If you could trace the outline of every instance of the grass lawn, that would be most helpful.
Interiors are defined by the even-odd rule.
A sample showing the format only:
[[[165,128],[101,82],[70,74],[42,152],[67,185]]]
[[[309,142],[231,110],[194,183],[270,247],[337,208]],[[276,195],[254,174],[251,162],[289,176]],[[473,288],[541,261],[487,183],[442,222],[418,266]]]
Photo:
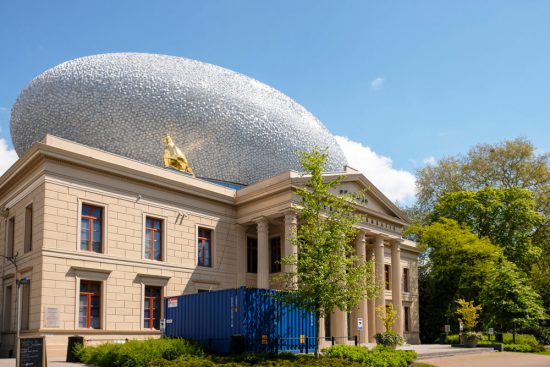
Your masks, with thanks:
[[[550,355],[550,350],[546,350],[546,351],[536,353],[534,354],[545,355]]]

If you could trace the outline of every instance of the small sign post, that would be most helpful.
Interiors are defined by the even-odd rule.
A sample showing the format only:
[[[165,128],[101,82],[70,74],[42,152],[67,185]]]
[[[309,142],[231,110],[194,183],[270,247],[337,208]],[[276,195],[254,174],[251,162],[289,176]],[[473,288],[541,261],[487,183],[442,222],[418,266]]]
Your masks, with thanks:
[[[444,328],[446,334],[448,335],[450,331],[450,325],[445,325]]]
[[[360,329],[360,332],[363,328],[363,318],[357,318],[357,325],[359,331]]]
[[[34,338],[20,338],[19,341],[20,346],[19,349],[20,355],[18,359],[18,365],[15,367],[46,367],[47,365],[46,352],[45,337],[36,337]]]
[[[489,341],[491,341],[492,337],[492,336],[494,333],[494,328],[490,328],[488,329]]]
[[[459,329],[461,333],[463,330],[463,326],[462,321],[460,321],[459,325]]]

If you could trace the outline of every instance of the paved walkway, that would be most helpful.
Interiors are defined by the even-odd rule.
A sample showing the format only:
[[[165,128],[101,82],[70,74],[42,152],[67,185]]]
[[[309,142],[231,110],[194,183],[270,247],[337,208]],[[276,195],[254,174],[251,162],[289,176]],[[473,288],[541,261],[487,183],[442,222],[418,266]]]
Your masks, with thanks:
[[[421,362],[428,363],[440,367],[550,367],[550,356],[527,353],[499,352],[494,353],[486,353],[459,355],[438,358],[422,359]]]
[[[448,356],[460,355],[464,355],[486,353],[497,353],[491,348],[469,348],[451,347],[451,345],[431,344],[424,345],[405,345],[397,348],[403,350],[413,350],[417,352],[419,359],[436,358]]]

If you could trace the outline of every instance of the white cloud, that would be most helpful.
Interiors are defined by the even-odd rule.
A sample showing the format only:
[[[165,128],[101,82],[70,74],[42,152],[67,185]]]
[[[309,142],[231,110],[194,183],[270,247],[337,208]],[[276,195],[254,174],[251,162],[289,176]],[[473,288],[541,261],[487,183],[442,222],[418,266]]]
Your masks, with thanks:
[[[14,149],[9,149],[6,140],[0,137],[0,176],[18,159],[18,157]]]
[[[359,143],[342,136],[334,136],[341,147],[347,159],[350,166],[360,171],[379,189],[391,200],[406,204],[412,204],[415,198],[415,176],[410,172],[393,168],[391,158],[379,155],[370,148]]]
[[[424,158],[422,162],[426,165],[432,165],[432,166],[436,164],[436,158],[434,156],[430,156],[425,158]]]
[[[377,77],[376,79],[372,80],[370,84],[372,90],[376,91],[381,89],[385,81],[385,79],[381,77]]]

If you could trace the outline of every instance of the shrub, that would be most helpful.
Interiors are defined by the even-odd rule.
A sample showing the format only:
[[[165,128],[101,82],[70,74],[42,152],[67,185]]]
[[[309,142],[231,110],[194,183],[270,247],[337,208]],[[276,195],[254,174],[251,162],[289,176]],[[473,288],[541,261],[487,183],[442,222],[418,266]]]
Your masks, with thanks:
[[[370,367],[405,367],[411,364],[416,359],[417,355],[415,351],[410,351],[394,350],[394,349],[382,346],[378,346],[371,351],[366,347],[357,346],[337,345],[323,350],[324,354],[329,357],[344,359],[360,363]]]
[[[532,335],[526,334],[516,334],[516,344],[522,344],[534,346],[540,345],[537,339]],[[513,334],[511,333],[505,333],[503,337],[503,343],[506,344],[513,344]]]
[[[446,344],[460,344],[460,338],[458,334],[451,334],[446,336],[445,341]]]
[[[397,333],[390,331],[389,332],[377,333],[374,337],[378,345],[391,346],[402,345],[404,342],[403,338]]]
[[[168,360],[173,360],[179,357],[192,356],[204,356],[204,352],[196,345],[188,341],[181,339],[151,339],[143,341],[129,341],[123,344],[108,343],[93,347],[79,347],[75,349],[77,358],[83,363],[95,365],[102,367],[145,367],[155,360],[161,359]]]

